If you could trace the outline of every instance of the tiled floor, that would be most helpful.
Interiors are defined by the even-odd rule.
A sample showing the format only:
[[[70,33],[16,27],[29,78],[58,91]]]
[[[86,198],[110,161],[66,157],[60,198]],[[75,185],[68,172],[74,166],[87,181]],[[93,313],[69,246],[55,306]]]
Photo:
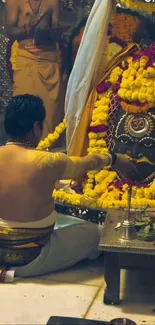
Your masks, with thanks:
[[[75,317],[99,320],[105,320],[109,321],[114,318],[119,317],[124,317],[132,319],[136,321],[138,325],[151,325],[155,324],[155,277],[153,272],[122,271],[121,278],[121,295],[122,301],[121,305],[117,307],[111,306],[105,306],[103,303],[103,296],[105,285],[103,274],[104,255],[95,261],[85,261],[65,271],[48,275],[35,279],[20,280],[12,284],[0,284],[0,324],[34,325],[37,324],[45,325],[51,316],[62,316]],[[56,227],[63,227],[69,224],[79,222],[79,219],[69,217],[59,214]]]
[[[100,320],[110,320],[117,317],[126,317],[135,320],[138,325],[150,325],[155,324],[155,277],[153,272],[139,272],[135,271],[130,272],[122,271],[121,287],[121,295],[123,300],[120,306],[116,307],[112,306],[105,306],[102,301],[105,285],[103,277],[103,256],[96,261],[86,261],[66,271],[59,273],[41,277],[37,280],[31,279],[24,281],[19,281],[14,284],[3,284],[0,288],[0,324],[23,324],[27,325],[38,324],[45,324],[50,316],[67,316]]]

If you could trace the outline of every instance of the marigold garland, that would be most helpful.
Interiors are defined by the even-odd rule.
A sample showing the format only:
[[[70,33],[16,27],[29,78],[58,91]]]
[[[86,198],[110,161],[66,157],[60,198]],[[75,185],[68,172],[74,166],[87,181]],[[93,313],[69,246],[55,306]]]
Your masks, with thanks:
[[[137,56],[130,58],[122,62],[121,67],[119,66],[114,69],[107,80],[99,87],[98,97],[93,111],[91,124],[89,130],[89,143],[88,154],[102,154],[108,152],[107,143],[107,131],[109,123],[109,115],[111,107],[111,99],[113,94],[118,94],[120,99],[124,104],[122,105],[125,110],[132,113],[143,112],[149,108],[151,108],[153,103],[155,103],[155,92],[149,88],[155,84],[155,73],[154,69],[155,55],[150,47],[147,54],[143,53],[138,57]],[[84,195],[70,194],[63,192],[54,192],[54,197],[56,200],[60,199],[61,201],[75,205],[81,205],[100,209],[117,208],[126,208],[128,203],[128,181],[127,179],[123,185],[115,172],[107,169],[96,173],[96,171],[88,173],[86,182],[83,187],[83,191]],[[133,186],[132,208],[147,208],[145,207],[155,208],[155,179],[150,185],[141,185],[141,184]],[[154,62],[150,59],[154,54]],[[135,94],[133,99],[131,93]]]
[[[53,145],[59,138],[61,134],[65,131],[66,127],[66,120],[64,119],[62,123],[61,123],[56,127],[54,132],[50,134],[42,141],[40,141],[39,146],[38,144],[37,150],[45,150],[53,146]]]
[[[12,46],[11,51],[11,56],[10,60],[12,65],[12,70],[15,71],[17,67],[16,68],[17,56],[18,46],[19,46],[17,41],[15,41]]]
[[[124,110],[125,111],[128,113],[142,113],[146,112],[150,109],[150,105],[146,104],[146,105],[137,106],[139,105],[130,104],[125,102],[121,102],[121,106]]]
[[[122,80],[118,94],[121,98],[124,101],[132,103],[137,102],[141,103],[142,104],[148,104],[153,106],[155,102],[154,88],[155,82],[155,70],[154,63],[150,62],[150,65],[149,62],[149,57],[144,55],[142,56],[141,56],[139,61],[137,61],[133,58],[129,58],[128,61],[128,69],[123,72]],[[152,54],[151,51],[151,47],[150,50],[150,55]]]
[[[123,72],[123,65],[125,69],[126,64],[122,65],[122,69],[119,67],[115,68],[106,83],[109,81],[116,84],[122,73],[119,91],[118,89],[118,94],[120,98],[127,101],[124,106],[128,112],[134,112],[147,110],[150,106],[155,100],[155,92],[151,92],[151,97],[147,96],[150,92],[150,84],[155,82],[154,66],[147,66],[149,61],[149,57],[145,56],[141,56],[140,60],[136,60],[133,58],[129,58],[127,61],[128,68]],[[127,207],[127,200],[128,194],[127,192],[128,184],[125,184],[121,189],[117,186],[116,182],[118,178],[115,172],[105,170],[95,174],[93,181],[91,183],[91,174],[88,174],[88,181],[85,185],[85,194],[91,197],[95,197],[97,200],[97,206],[101,208],[123,208]],[[153,194],[155,189],[155,180],[151,185],[145,188],[133,186],[133,195],[132,206],[133,208],[150,207],[155,207],[155,194]],[[96,110],[96,107],[100,107],[100,112],[101,116],[106,116],[108,111],[107,106],[101,105],[101,103],[110,104],[110,94],[112,94],[111,87],[108,91],[104,93],[102,98],[95,105],[94,111]],[[146,95],[140,96],[136,99],[137,105],[133,105],[132,102],[133,101],[130,96],[129,89],[132,89],[132,93],[137,85],[136,91],[139,92],[141,89],[143,82],[144,82],[146,89],[145,88]],[[96,115],[96,120],[92,116],[93,123],[97,123],[102,120]],[[109,120],[107,118],[101,122],[106,125]],[[98,148],[98,141],[94,142],[95,148]],[[92,147],[92,143],[90,140],[89,148],[88,151]],[[105,134],[100,140],[105,140]],[[107,95],[109,95],[109,100],[107,103]],[[94,179],[96,186],[93,185]],[[142,105],[143,101],[146,104]],[[106,147],[104,144],[104,151]],[[139,104],[137,103],[139,98]]]

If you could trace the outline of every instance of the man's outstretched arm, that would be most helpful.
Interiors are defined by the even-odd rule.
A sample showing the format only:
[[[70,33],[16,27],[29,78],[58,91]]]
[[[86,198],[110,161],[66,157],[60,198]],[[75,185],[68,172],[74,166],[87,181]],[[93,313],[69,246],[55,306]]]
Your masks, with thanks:
[[[122,177],[129,178],[133,180],[138,180],[140,176],[136,167],[130,160],[124,157],[124,155],[118,154],[106,154],[101,156],[97,155],[82,157],[68,157],[67,155],[60,153],[52,153],[40,151],[34,151],[33,154],[33,160],[40,168],[44,168],[49,171],[49,176],[52,176],[53,181],[71,179],[75,179],[84,174],[90,171],[103,169],[104,167],[111,166],[115,170],[121,172]]]
[[[49,173],[53,175],[53,180],[57,180],[76,179],[77,177],[82,175],[88,172],[88,171],[97,170],[101,169],[111,164],[111,157],[110,155],[106,155],[100,156],[98,155],[82,157],[83,158],[75,157],[69,157],[66,155],[62,153],[50,153],[46,152],[36,151],[34,157],[34,162],[41,168],[50,168]]]
[[[111,160],[110,156],[106,155],[101,156],[97,155],[92,155],[94,156],[76,157],[70,157],[66,156],[63,158],[62,156],[62,159],[66,160],[65,163],[65,168],[62,175],[62,178],[59,178],[64,180],[67,179],[74,179],[74,180],[78,177],[90,171],[102,169],[105,167],[110,165],[111,164]]]

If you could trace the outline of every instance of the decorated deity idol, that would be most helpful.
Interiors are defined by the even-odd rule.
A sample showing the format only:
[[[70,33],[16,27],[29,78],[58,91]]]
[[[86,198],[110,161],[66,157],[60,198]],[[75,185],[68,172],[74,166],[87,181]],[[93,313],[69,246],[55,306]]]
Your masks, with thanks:
[[[128,188],[131,184],[133,188],[132,207],[137,208],[155,207],[155,90],[155,47],[154,24],[154,15],[155,3],[145,3],[141,0],[125,0],[120,1],[124,8],[118,8],[115,14],[116,2],[112,0],[103,2],[96,0],[87,22],[83,37],[71,75],[68,87],[66,103],[66,120],[56,128],[55,132],[39,145],[38,149],[46,149],[55,141],[64,130],[67,124],[67,135],[69,140],[68,153],[72,155],[101,154],[110,152],[123,153],[135,164],[139,172],[139,179],[135,183],[128,179],[123,179],[121,174],[109,169],[98,172],[90,172],[85,179],[81,193],[77,193],[68,187],[67,192],[55,190],[54,195],[55,200],[75,205],[101,209],[114,208],[126,208],[128,201]],[[97,30],[93,29],[94,23],[98,21]],[[86,53],[89,44],[90,53]],[[91,35],[92,43],[88,42]],[[102,23],[98,20],[100,16]],[[89,59],[89,65],[86,64]]]
[[[154,28],[153,8],[151,4],[147,3],[144,9],[142,4],[141,9],[146,13],[145,17],[137,12],[138,10],[140,1],[126,1],[126,5],[130,5],[128,9],[118,9],[116,14],[113,18],[113,22],[109,24],[106,52],[106,65],[104,69],[101,61],[101,66],[102,74],[98,83],[97,87],[93,90],[83,111],[82,117],[87,115],[88,118],[81,118],[78,126],[80,131],[75,130],[74,136],[80,132],[80,138],[77,146],[71,145],[71,154],[79,153],[79,155],[90,154],[103,154],[109,151],[110,152],[122,153],[134,162],[139,172],[139,180],[133,183],[133,191],[132,208],[138,208],[155,207],[155,93],[154,89],[155,83],[155,45],[153,32]],[[127,207],[128,187],[131,181],[127,179],[122,179],[121,174],[109,169],[98,172],[100,173],[93,172],[89,173],[83,185],[83,193],[81,194],[58,191],[54,193],[55,199],[75,205],[83,205],[93,208],[123,208]],[[134,11],[130,11],[132,2]]]

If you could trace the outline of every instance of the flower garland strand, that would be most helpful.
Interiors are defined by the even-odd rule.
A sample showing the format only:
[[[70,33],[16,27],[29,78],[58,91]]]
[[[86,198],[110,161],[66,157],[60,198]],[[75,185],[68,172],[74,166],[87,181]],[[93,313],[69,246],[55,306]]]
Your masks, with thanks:
[[[12,46],[11,51],[11,56],[10,61],[12,65],[12,70],[15,71],[16,71],[17,67],[16,68],[17,58],[18,46],[19,46],[17,41],[15,41]]]
[[[108,122],[109,118],[110,104],[110,99],[112,95],[112,90],[111,86],[117,83],[122,73],[122,69],[120,67],[116,67],[112,72],[110,76],[109,81],[99,85],[97,90],[101,89],[106,91],[102,94],[99,94],[98,99],[95,104],[95,107],[93,111],[92,117],[92,121],[90,125],[92,131],[94,127],[94,132],[90,132],[88,135],[89,139],[89,143],[88,154],[90,155],[94,154],[98,154],[102,155],[108,152],[106,141]],[[116,176],[116,173],[110,174],[108,178],[107,172],[103,171],[102,173],[104,179],[105,176],[106,182],[106,186],[104,183],[103,186],[98,184],[94,187],[94,182],[97,178],[100,173],[95,172],[88,173],[87,177],[87,181],[84,185],[83,190],[84,194],[88,197],[97,197],[102,191],[106,189],[107,184],[113,180]],[[106,132],[98,132],[102,128]],[[101,184],[101,178],[100,181]]]
[[[64,119],[62,123],[61,123],[56,127],[54,132],[50,134],[42,141],[40,141],[39,146],[38,144],[37,150],[45,150],[53,146],[54,143],[58,140],[61,135],[66,129],[66,120]]]

